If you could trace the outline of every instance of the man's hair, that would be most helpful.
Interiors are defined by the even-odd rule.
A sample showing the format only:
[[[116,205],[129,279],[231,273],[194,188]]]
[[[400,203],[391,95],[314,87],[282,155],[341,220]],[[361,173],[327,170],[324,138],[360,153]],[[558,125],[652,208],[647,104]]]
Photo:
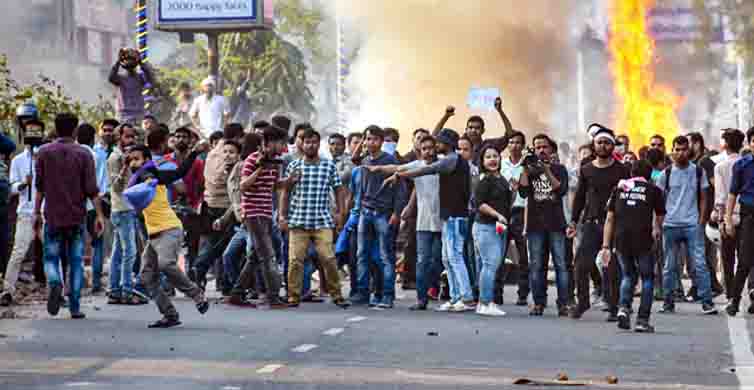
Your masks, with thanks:
[[[299,123],[295,125],[293,135],[293,139],[295,143],[295,139],[299,136],[299,132],[305,131],[305,130],[313,128],[311,124],[307,122],[302,122],[304,123]]]
[[[631,173],[631,177],[642,177],[647,180],[650,180],[653,169],[649,162],[642,160],[637,160],[632,162],[630,168]]]
[[[222,145],[230,145],[234,146],[237,150],[240,155],[242,148],[241,144],[234,139],[227,139],[229,140],[224,140],[224,144]]]
[[[461,141],[466,141],[473,145],[473,143],[469,137],[465,134],[460,137],[459,137],[458,141],[459,145]]]
[[[331,134],[328,139],[328,142],[332,142],[332,141],[337,139],[343,141],[345,144],[346,140],[345,138],[342,134],[338,133],[333,133],[335,134]]]
[[[96,134],[96,129],[91,125],[87,123],[82,123],[77,127],[76,132],[76,139],[79,144],[84,145],[93,146],[95,142]]]
[[[255,129],[263,129],[270,126],[270,123],[264,120],[261,120],[254,122],[253,127]]]
[[[485,122],[481,116],[476,115],[469,117],[469,119],[467,121],[467,128],[470,122],[477,122],[481,123],[481,129],[484,130],[485,128]]]
[[[414,138],[418,135],[416,134],[423,133],[430,134],[429,130],[423,128],[419,128],[413,131],[412,137]],[[420,138],[423,139],[424,137]]]
[[[687,135],[688,139],[689,137],[692,143],[699,143],[703,151],[705,148],[705,142],[704,138],[702,134],[698,132],[692,132]]]
[[[509,139],[513,139],[515,137],[520,137],[522,140],[522,144],[525,145],[526,145],[526,136],[523,132],[516,130],[514,130],[511,135]]]
[[[188,127],[184,126],[183,126],[181,127],[180,127],[174,131],[174,134],[182,133],[185,134],[190,138],[191,138],[192,132]]]
[[[363,134],[358,132],[353,132],[347,135],[347,143],[350,144],[353,139],[354,138],[359,137],[363,137]]]
[[[134,145],[128,149],[129,153],[132,152],[136,151],[142,153],[143,156],[145,160],[151,160],[152,158],[152,154],[150,150],[146,145],[142,144],[136,144],[138,145]]]
[[[394,128],[386,127],[385,129],[384,127],[385,137],[391,137],[396,141],[394,142],[398,142],[400,138],[400,134],[398,130]]]
[[[674,149],[677,146],[687,146],[689,145],[689,141],[687,137],[683,136],[678,136],[673,139],[672,145]]]
[[[288,133],[284,130],[275,126],[271,126],[264,129],[263,136],[263,140],[265,144],[275,142],[285,141]]]
[[[109,118],[103,120],[100,126],[101,128],[105,126],[109,126],[113,127],[113,129],[117,128],[120,124],[116,119]]]
[[[292,121],[288,117],[280,115],[279,115],[272,117],[270,121],[273,125],[279,128],[284,130],[287,135],[290,129]]]
[[[659,150],[650,148],[647,152],[646,155],[646,160],[650,163],[653,168],[658,166],[661,163],[665,161],[665,156],[663,152]]]
[[[365,136],[370,135],[377,137],[383,140],[384,140],[385,136],[385,132],[383,129],[376,125],[369,125],[365,130]]]
[[[554,154],[558,154],[559,150],[559,146],[558,146],[557,142],[552,139],[550,139],[550,146],[553,153]]]
[[[209,138],[210,143],[213,143],[222,139],[224,134],[222,131],[216,131],[212,133],[211,134]]]
[[[115,129],[119,138],[122,137],[124,130],[124,129],[128,128],[134,130],[135,132],[135,128],[132,124],[128,123],[122,123]]]
[[[152,115],[145,115],[143,119],[146,120],[151,120],[155,122],[157,122],[157,119]]]
[[[754,127],[752,127],[746,132],[748,142],[751,143],[754,138]]]
[[[543,133],[538,133],[540,134],[535,135],[532,140],[532,145],[533,145],[539,140],[545,140],[551,147],[553,142],[549,136]]]
[[[427,135],[423,137],[422,137],[420,141],[420,144],[426,142],[431,142],[434,144],[438,143],[437,142],[436,138],[431,135]]]
[[[262,138],[257,134],[251,133],[249,134],[245,134],[243,138],[243,144],[241,150],[241,158],[245,160],[248,155],[252,154],[258,150],[262,142]]]
[[[304,140],[313,138],[317,138],[318,143],[321,139],[319,132],[318,132],[312,128],[309,128],[305,130],[302,136]]]
[[[625,134],[621,134],[616,137],[616,140],[623,144],[630,143],[630,138]],[[628,141],[626,142],[622,142],[622,140]]]
[[[650,147],[645,145],[640,148],[638,152],[638,158],[642,160],[646,160],[647,158],[647,154],[650,149]]]
[[[650,137],[650,142],[653,139],[658,139],[662,141],[662,142],[664,146],[666,141],[665,139],[662,135],[656,134]]]
[[[223,134],[223,138],[226,140],[230,140],[240,138],[243,134],[243,125],[239,123],[229,123],[224,127]]]
[[[169,136],[169,132],[168,132],[163,129],[155,129],[147,134],[146,140],[147,142],[147,146],[152,150],[156,150],[156,148],[162,145],[167,142]]]
[[[728,130],[723,133],[722,138],[724,139],[729,150],[734,153],[739,153],[742,148],[745,139],[745,135],[740,130],[735,129],[731,130]]]
[[[587,143],[589,144],[582,144],[578,149],[578,151],[579,153],[584,150],[588,150],[593,152],[594,148],[592,143]]]
[[[78,117],[74,114],[70,113],[61,113],[56,116],[55,121],[55,125],[56,133],[58,137],[72,137],[78,125],[79,121]]]
[[[161,123],[159,123],[158,126],[159,129],[168,133],[169,135],[170,131],[170,130],[167,124]]]

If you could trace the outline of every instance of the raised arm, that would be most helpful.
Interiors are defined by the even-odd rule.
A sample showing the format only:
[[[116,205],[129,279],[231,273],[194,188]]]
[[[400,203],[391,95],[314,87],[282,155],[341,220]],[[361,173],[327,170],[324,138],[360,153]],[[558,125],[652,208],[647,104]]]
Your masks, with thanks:
[[[440,120],[436,125],[432,133],[433,136],[437,136],[440,132],[445,126],[447,122],[451,117],[455,115],[455,107],[451,106],[448,106],[443,116]]]
[[[156,170],[156,176],[159,184],[166,185],[172,184],[176,181],[182,179],[189,171],[192,168],[194,161],[198,155],[203,152],[194,149],[176,170]]]
[[[116,86],[120,86],[121,84],[121,80],[119,74],[120,66],[120,62],[116,62],[111,69],[111,70],[108,77],[108,81],[112,84]]]

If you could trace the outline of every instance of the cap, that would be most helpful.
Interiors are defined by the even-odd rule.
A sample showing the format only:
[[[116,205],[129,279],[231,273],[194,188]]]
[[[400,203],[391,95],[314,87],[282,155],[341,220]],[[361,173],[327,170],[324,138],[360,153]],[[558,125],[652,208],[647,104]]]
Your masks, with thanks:
[[[615,134],[613,130],[599,124],[593,124],[588,127],[587,131],[590,137],[594,141],[601,139],[607,139],[614,144],[616,143]]]

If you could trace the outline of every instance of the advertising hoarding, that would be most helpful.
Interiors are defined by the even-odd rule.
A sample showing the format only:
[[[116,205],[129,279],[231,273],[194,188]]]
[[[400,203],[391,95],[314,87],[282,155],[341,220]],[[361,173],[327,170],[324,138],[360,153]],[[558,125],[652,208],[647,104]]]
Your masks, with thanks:
[[[272,15],[272,1],[268,0],[155,0],[154,13],[155,26],[158,30],[169,31],[238,31],[264,29],[271,29],[273,24]]]

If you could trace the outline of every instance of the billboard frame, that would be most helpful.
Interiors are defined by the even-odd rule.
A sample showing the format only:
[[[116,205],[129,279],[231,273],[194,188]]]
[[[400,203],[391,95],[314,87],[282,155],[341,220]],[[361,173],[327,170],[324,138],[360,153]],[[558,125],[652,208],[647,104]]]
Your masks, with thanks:
[[[190,18],[163,20],[161,13],[161,6],[163,2],[169,0],[153,0],[151,10],[152,17],[155,29],[168,32],[187,32],[200,33],[215,32],[219,33],[224,32],[238,32],[264,30],[270,30],[274,28],[273,24],[265,19],[265,0],[253,0],[257,3],[254,11],[255,17],[201,18]]]

